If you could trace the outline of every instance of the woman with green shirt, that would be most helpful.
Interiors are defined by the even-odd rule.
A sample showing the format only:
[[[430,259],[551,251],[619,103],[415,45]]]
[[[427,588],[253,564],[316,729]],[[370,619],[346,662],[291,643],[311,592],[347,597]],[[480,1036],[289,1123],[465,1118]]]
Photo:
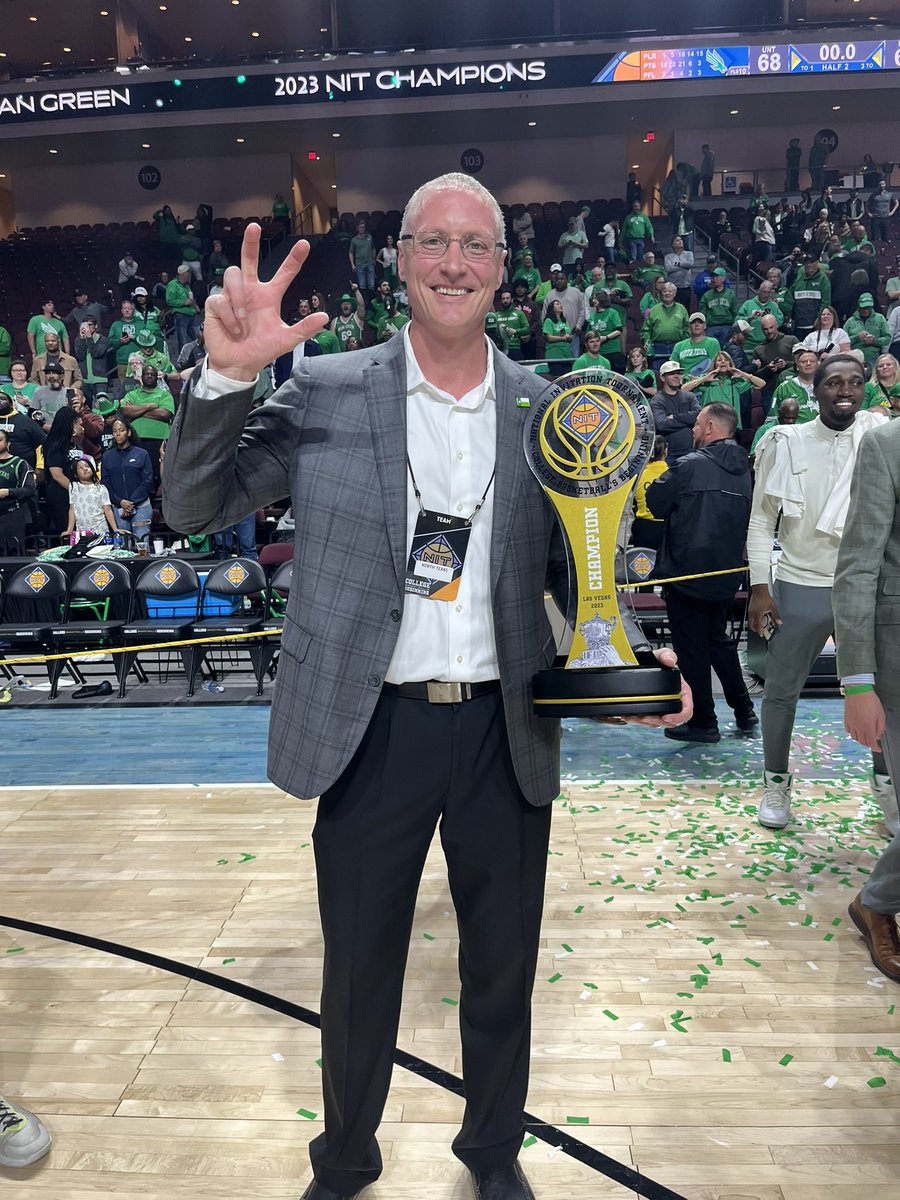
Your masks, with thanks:
[[[650,368],[648,358],[644,347],[639,345],[632,348],[628,353],[626,361],[625,377],[634,381],[647,398],[653,398],[659,389],[655,372]]]
[[[602,353],[610,362],[614,370],[621,371],[625,365],[625,358],[623,353],[622,334],[623,323],[621,313],[612,305],[610,293],[598,286],[590,294],[590,309],[585,322],[585,331],[594,331],[600,335]]]
[[[169,244],[179,244],[180,232],[177,220],[169,205],[165,205],[153,214],[153,219],[157,222],[159,242]]]
[[[884,353],[876,359],[869,380],[866,384],[862,409],[868,409],[881,407],[889,411],[891,416],[900,416],[900,365],[892,354]]]
[[[683,380],[682,389],[689,392],[700,388],[702,406],[715,402],[723,403],[732,407],[736,413],[738,430],[743,428],[742,414],[749,426],[750,404],[750,392],[754,389],[763,389],[766,383],[763,379],[738,369],[727,352],[721,350],[714,358],[711,369],[701,376]]]
[[[28,369],[24,359],[13,359],[10,365],[10,381],[0,385],[0,390],[12,397],[19,411],[23,413],[27,412],[31,398],[39,385],[28,382]]]
[[[565,318],[561,302],[557,300],[552,300],[542,327],[545,344],[545,359],[552,360],[567,359],[571,357],[571,348],[572,330]]]
[[[646,317],[647,313],[651,307],[662,302],[662,288],[666,282],[665,276],[655,276],[653,279],[649,288],[640,299],[639,306],[642,322]]]

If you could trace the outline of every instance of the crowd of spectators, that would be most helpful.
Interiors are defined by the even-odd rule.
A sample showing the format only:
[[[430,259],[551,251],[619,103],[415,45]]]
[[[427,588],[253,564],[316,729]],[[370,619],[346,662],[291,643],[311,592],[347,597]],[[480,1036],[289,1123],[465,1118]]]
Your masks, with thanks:
[[[729,405],[736,414],[738,436],[748,450],[777,419],[808,421],[817,415],[811,379],[823,358],[849,350],[863,360],[869,380],[865,403],[900,412],[900,272],[881,278],[873,253],[875,242],[889,243],[898,202],[881,176],[863,200],[853,191],[839,201],[829,186],[818,197],[772,203],[760,188],[750,203],[750,219],[758,274],[746,300],[739,297],[739,281],[715,251],[729,223],[724,212],[706,230],[709,254],[701,253],[692,200],[711,194],[716,155],[705,144],[699,171],[679,162],[663,188],[665,216],[648,217],[638,181],[630,176],[624,218],[594,221],[588,204],[567,219],[547,268],[539,261],[534,222],[527,209],[509,218],[505,277],[484,327],[501,352],[547,372],[603,366],[626,373],[652,402],[657,428],[671,460],[689,448],[695,414],[712,401]],[[64,317],[50,295],[26,324],[28,357],[13,357],[11,332],[0,328],[0,424],[11,460],[23,460],[32,484],[0,488],[0,541],[7,553],[25,549],[27,531],[38,545],[78,528],[77,485],[106,487],[110,502],[105,522],[94,517],[103,532],[147,533],[151,500],[160,490],[162,456],[182,384],[204,354],[202,312],[205,297],[219,288],[230,260],[211,234],[212,208],[199,204],[195,217],[183,222],[165,204],[154,214],[160,239],[181,261],[154,279],[126,249],[108,291],[95,301],[79,286]],[[409,299],[397,270],[397,244],[391,234],[376,241],[362,219],[344,240],[349,270],[343,291],[327,296],[315,287],[298,299],[289,320],[323,309],[332,316],[328,326],[289,359],[274,364],[258,390],[260,403],[289,373],[299,356],[349,352],[396,337],[410,318]],[[273,219],[290,226],[290,209],[280,195],[273,206]],[[24,469],[14,461],[3,472],[18,479]],[[123,447],[135,470],[122,470]],[[96,478],[81,479],[89,466]]]

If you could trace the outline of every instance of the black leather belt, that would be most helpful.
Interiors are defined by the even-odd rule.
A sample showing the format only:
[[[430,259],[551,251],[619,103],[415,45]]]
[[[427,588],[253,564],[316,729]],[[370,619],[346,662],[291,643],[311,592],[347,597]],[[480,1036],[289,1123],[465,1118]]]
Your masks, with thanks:
[[[387,683],[383,685],[383,692],[388,695],[419,700],[425,700],[433,704],[454,704],[499,691],[500,687],[499,679],[481,682],[465,683],[434,681],[405,683],[399,685]]]

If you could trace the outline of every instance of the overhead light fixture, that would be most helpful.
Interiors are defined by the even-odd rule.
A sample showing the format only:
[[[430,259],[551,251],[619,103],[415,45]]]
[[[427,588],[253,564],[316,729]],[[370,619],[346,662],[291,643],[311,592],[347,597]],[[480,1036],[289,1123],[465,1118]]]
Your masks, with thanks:
[[[631,164],[631,170],[637,170],[640,168],[640,164],[635,163],[637,164]]]
[[[54,155],[58,154],[58,150],[54,148],[48,149],[50,154]]]
[[[29,16],[29,21],[35,23],[39,20],[37,16]]]
[[[333,132],[332,135],[333,138],[340,138],[341,134],[338,132]]]
[[[6,174],[2,173],[0,173],[0,179],[5,179],[7,178]]]
[[[336,184],[332,184],[331,187],[332,190],[336,190],[337,189],[337,185]]]
[[[235,141],[239,144],[244,144],[246,140],[242,137],[238,137]]]
[[[528,127],[536,127],[537,123],[537,122],[533,120],[528,122]]]
[[[105,17],[109,16],[109,14],[108,10],[100,10],[99,16]]]
[[[187,43],[191,43],[192,41],[192,37],[190,36],[185,36],[183,40]]]
[[[143,143],[142,146],[143,149],[150,149],[151,145],[148,143]]]
[[[738,109],[732,109],[734,110],[730,110],[730,115],[738,115],[739,111]]]
[[[62,48],[64,53],[72,53],[72,48],[70,47],[65,47],[65,46]]]
[[[255,38],[259,38],[261,34],[257,31],[253,31],[252,33],[251,31],[251,37]]]

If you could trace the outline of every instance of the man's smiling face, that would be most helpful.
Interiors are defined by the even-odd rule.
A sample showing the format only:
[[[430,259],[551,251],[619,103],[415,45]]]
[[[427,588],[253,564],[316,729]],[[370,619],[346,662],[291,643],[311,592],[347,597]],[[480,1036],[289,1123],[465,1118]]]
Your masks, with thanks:
[[[493,308],[493,298],[502,277],[504,254],[498,250],[483,261],[471,261],[463,256],[459,242],[453,241],[442,258],[429,258],[416,252],[411,240],[400,242],[398,273],[407,286],[413,320],[423,332],[445,341],[450,331],[460,338],[482,333],[485,314]],[[414,234],[438,232],[453,239],[475,234],[492,246],[498,240],[491,207],[477,196],[462,191],[442,190],[427,198],[410,232]]]

